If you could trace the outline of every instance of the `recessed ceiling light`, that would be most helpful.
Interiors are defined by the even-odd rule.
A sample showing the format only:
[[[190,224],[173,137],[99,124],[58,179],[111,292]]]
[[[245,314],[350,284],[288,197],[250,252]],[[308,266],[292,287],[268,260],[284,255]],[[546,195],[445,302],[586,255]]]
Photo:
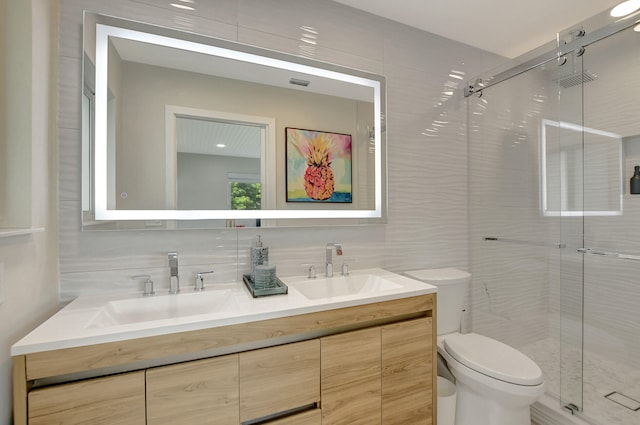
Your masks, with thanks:
[[[180,9],[186,10],[190,10],[192,11],[196,9],[194,7],[182,4],[174,3],[170,3],[171,6]]]
[[[220,143],[215,145],[217,146],[216,147],[220,148],[224,148],[227,146],[224,144]]]
[[[622,17],[630,14],[640,9],[640,0],[628,0],[619,4],[612,9],[610,13],[611,17]]]

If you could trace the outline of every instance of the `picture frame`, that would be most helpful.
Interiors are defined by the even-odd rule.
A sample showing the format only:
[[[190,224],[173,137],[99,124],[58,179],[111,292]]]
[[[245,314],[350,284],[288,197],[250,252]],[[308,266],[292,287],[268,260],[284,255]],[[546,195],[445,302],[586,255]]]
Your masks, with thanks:
[[[352,138],[350,134],[286,127],[285,131],[286,149],[286,202],[352,203],[353,194],[352,189]]]

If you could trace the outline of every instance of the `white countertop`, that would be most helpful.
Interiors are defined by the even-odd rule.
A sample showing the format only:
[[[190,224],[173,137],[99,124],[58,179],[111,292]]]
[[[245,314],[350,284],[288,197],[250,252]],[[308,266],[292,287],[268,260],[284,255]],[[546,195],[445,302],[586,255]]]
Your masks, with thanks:
[[[299,277],[279,278],[289,287],[288,294],[253,298],[242,282],[209,285],[203,293],[194,292],[190,288],[183,288],[181,294],[169,295],[164,288],[151,297],[143,297],[141,292],[110,295],[80,296],[11,347],[12,356],[46,351],[190,331],[304,314],[435,293],[437,287],[381,269],[352,270],[350,277],[337,275],[331,278],[319,278],[315,280]],[[202,299],[214,295],[216,291],[226,291],[219,310],[202,313],[196,307],[186,306],[193,314],[184,314],[174,317],[151,320],[144,320],[144,312],[139,314],[140,318],[129,323],[112,323],[104,319],[107,305],[124,302],[131,311],[144,311],[151,303],[168,305],[185,300],[198,301],[197,297],[207,294]],[[384,287],[359,293],[323,297],[315,299],[307,298],[298,288],[329,284],[342,285],[368,275],[372,275],[394,283],[392,288]]]

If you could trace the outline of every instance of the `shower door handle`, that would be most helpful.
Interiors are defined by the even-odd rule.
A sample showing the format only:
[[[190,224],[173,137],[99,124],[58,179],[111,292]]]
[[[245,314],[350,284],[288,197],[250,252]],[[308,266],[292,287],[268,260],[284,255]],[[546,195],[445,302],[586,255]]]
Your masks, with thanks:
[[[627,260],[640,261],[640,256],[636,255],[626,254],[615,252],[601,250],[590,248],[577,248],[577,252],[584,254],[596,255],[616,258],[623,259]]]

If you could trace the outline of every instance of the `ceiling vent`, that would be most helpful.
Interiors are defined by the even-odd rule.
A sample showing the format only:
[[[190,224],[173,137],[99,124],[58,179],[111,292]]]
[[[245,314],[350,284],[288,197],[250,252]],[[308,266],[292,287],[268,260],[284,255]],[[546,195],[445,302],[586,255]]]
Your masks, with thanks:
[[[290,81],[289,79],[290,84],[306,87],[309,86],[310,82],[311,81],[294,78],[290,78]]]

